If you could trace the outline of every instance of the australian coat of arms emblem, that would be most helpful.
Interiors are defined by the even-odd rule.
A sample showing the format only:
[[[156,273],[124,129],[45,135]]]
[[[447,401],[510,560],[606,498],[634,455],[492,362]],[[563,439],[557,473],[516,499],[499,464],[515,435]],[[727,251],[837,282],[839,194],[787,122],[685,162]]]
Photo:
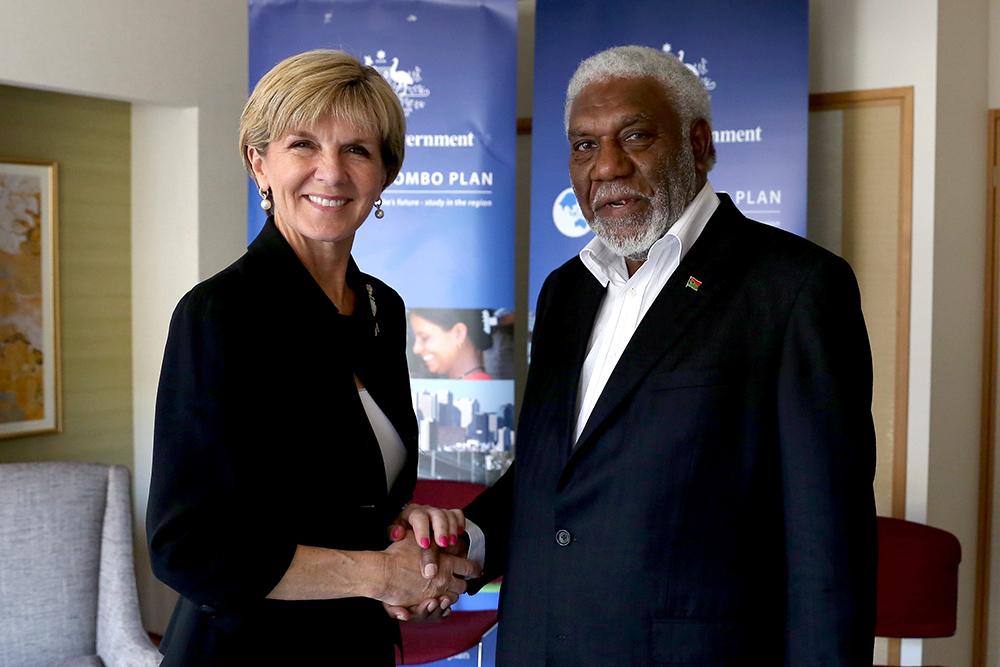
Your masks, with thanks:
[[[673,55],[693,73],[700,78],[707,91],[712,91],[716,88],[717,84],[714,80],[708,77],[708,63],[707,59],[703,57],[699,60],[695,62],[686,62],[684,48],[673,52],[671,43],[663,43],[662,50]]]
[[[417,65],[411,69],[402,68],[398,57],[388,57],[385,51],[380,49],[376,52],[374,57],[368,55],[364,55],[364,63],[376,69],[393,88],[403,108],[405,115],[409,116],[413,111],[425,108],[426,100],[430,95],[430,90],[422,82],[421,68]]]

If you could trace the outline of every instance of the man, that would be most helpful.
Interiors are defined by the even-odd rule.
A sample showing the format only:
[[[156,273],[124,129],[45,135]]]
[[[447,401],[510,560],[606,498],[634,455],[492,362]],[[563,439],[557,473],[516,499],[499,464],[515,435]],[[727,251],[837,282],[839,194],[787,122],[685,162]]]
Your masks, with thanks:
[[[871,357],[856,281],[847,263],[801,238],[744,218],[726,195],[716,195],[706,177],[714,162],[708,95],[698,79],[672,56],[645,47],[617,47],[583,61],[568,86],[566,113],[570,175],[582,212],[597,236],[583,251],[547,277],[538,300],[533,353],[518,429],[517,463],[465,512],[485,536],[485,581],[502,574],[498,664],[519,667],[550,665],[863,665],[871,662],[876,552],[873,494],[874,435],[871,417]]]

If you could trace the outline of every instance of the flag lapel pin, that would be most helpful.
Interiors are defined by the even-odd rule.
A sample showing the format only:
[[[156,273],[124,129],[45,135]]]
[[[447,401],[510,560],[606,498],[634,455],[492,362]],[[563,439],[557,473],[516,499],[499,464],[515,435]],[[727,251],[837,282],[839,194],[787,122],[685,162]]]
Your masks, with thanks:
[[[702,281],[693,276],[690,276],[686,284],[686,288],[688,288],[694,291],[698,291],[701,285],[702,285]]]

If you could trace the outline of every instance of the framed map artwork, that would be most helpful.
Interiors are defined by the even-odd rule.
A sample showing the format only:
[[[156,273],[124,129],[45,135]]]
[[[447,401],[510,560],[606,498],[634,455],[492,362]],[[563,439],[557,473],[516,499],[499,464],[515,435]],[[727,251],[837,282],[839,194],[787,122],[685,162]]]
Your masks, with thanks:
[[[55,162],[0,161],[0,439],[60,430],[60,373],[58,315],[57,202],[57,170]]]

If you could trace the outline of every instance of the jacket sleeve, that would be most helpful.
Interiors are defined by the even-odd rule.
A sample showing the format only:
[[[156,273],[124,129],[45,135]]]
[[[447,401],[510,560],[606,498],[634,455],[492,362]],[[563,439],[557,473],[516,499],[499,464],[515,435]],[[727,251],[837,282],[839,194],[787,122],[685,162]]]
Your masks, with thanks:
[[[489,488],[482,493],[465,508],[466,516],[477,524],[483,531],[486,542],[486,551],[482,577],[468,582],[468,594],[475,594],[486,584],[505,574],[507,562],[507,547],[509,539],[512,510],[516,462],[513,462],[502,476]]]
[[[242,358],[240,336],[248,336],[223,307],[224,300],[201,288],[185,296],[176,308],[171,321],[157,393],[152,474],[146,521],[152,567],[157,577],[196,604],[225,609],[265,597],[285,573],[297,546],[293,541],[283,539],[279,523],[266,502],[266,477],[250,432],[252,398],[243,380],[249,360]]]
[[[837,258],[819,262],[798,293],[786,328],[778,378],[779,448],[783,501],[787,587],[786,666],[851,666],[870,664],[874,629],[877,546],[873,489],[875,438],[871,414],[872,362],[857,283],[847,263]]]
[[[505,574],[514,503],[516,468],[516,459],[499,479],[465,508],[465,514],[484,531],[486,551],[483,577],[469,582],[469,594],[475,593],[484,585]],[[559,332],[551,331],[546,319],[551,300],[554,278],[551,274],[544,282],[537,301],[535,325],[532,334],[532,351],[544,350],[548,336]],[[518,447],[524,446],[524,438],[531,437],[519,426],[525,415],[524,411],[532,409],[532,405],[546,405],[543,400],[535,400],[539,378],[534,377],[533,367],[530,366],[522,404],[522,412],[518,427],[516,441]]]

